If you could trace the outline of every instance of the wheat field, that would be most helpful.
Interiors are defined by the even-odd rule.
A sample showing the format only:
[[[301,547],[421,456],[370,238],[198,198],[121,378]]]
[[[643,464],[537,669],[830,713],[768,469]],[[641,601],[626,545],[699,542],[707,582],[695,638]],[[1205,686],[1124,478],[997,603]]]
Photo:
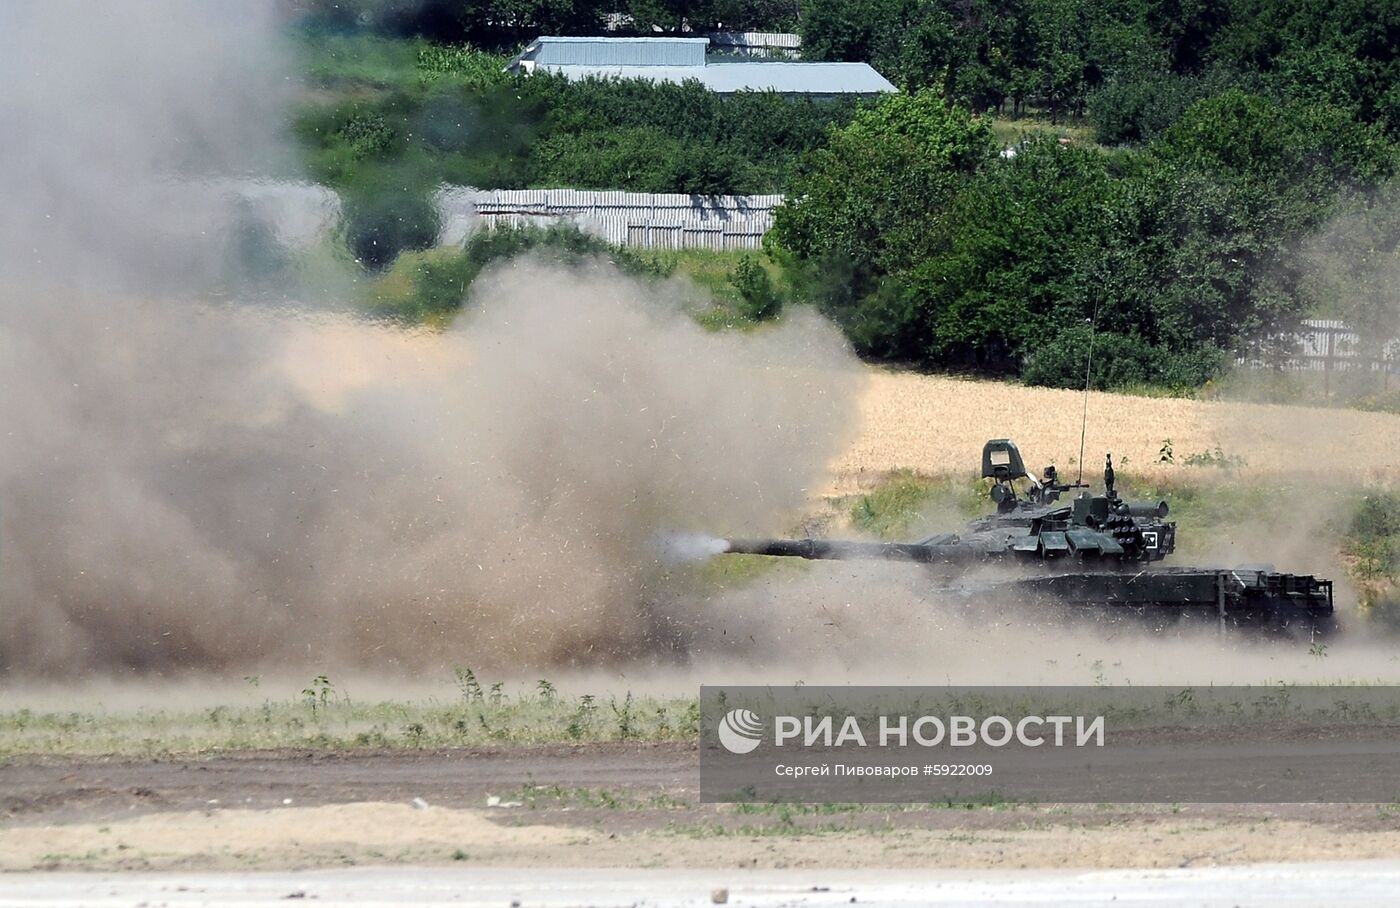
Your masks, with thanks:
[[[1203,472],[1183,464],[1190,455],[1219,449],[1228,457],[1244,457],[1244,474],[1265,476],[1351,473],[1360,481],[1392,481],[1400,476],[1400,416],[1342,409],[1140,397],[1094,392],[1089,394],[1084,473],[1098,483],[1105,451],[1114,454],[1115,465],[1134,475]],[[860,399],[861,426],[854,441],[832,467],[837,488],[845,492],[886,471],[904,467],[931,474],[978,470],[984,440],[1008,436],[1017,442],[1029,468],[1037,475],[1046,463],[1055,463],[1064,477],[1072,478],[1077,468],[1084,399],[1082,392],[871,369]],[[1159,463],[1160,450],[1170,438],[1175,464]]]

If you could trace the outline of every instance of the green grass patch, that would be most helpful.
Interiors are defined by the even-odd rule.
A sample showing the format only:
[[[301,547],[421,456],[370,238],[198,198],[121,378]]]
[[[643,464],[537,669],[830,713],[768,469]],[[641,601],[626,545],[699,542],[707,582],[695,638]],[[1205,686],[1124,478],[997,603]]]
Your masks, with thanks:
[[[565,786],[557,784],[524,784],[501,795],[502,802],[517,802],[525,809],[554,809],[562,807],[602,810],[635,811],[642,810],[680,810],[695,807],[694,802],[664,793],[638,793],[625,790],[600,787],[583,787]]]
[[[131,711],[42,711],[23,709],[0,712],[0,758],[24,754],[158,756],[306,747],[322,750],[401,749],[517,744],[694,741],[698,734],[699,710],[695,698],[655,698],[624,695],[563,697],[546,680],[527,690],[508,693],[500,683],[483,687],[469,670],[458,671],[460,697],[451,700],[358,702],[345,693],[326,675],[317,676],[298,696],[264,700],[261,704],[200,709],[142,709]]]
[[[472,90],[508,81],[504,69],[510,58],[461,46],[439,45],[416,39],[396,39],[368,34],[351,34],[308,31],[295,34],[295,44],[307,83],[315,88],[350,95],[395,91],[420,93],[444,86]]]
[[[713,304],[695,314],[696,321],[709,330],[749,329],[776,316],[792,294],[783,268],[764,253],[756,251],[691,249],[687,250],[642,250],[636,254],[659,273],[684,275],[708,294]]]
[[[296,46],[308,84],[320,89],[350,92],[361,90],[380,91],[407,88],[414,83],[416,52],[415,43],[367,35],[308,33],[297,36]]]
[[[867,492],[840,500],[837,504],[847,508],[851,525],[860,532],[886,539],[902,538],[917,530],[952,532],[961,528],[961,521],[980,515],[988,510],[987,485],[981,480],[970,482],[963,478],[950,476],[928,477],[909,470],[895,470]]]
[[[739,250],[686,249],[682,250],[641,250],[637,252],[638,257],[651,263],[658,272],[683,274],[707,291],[719,301],[737,306],[743,301],[734,283],[734,273],[746,258],[753,259],[765,270],[772,281],[778,283],[784,280],[784,272],[780,266],[761,251]]]
[[[912,471],[902,470],[893,475],[874,490],[857,498],[850,510],[851,523],[859,530],[884,538],[904,535],[919,516],[935,493],[935,482],[915,475]]]
[[[1055,139],[1067,139],[1077,145],[1098,147],[1094,137],[1094,127],[1085,119],[1073,118],[1069,119],[1061,118],[1059,123],[1052,124],[1048,116],[1029,115],[1020,117],[999,117],[991,120],[991,129],[998,143],[1003,147],[1012,147],[1029,136],[1045,136]]]

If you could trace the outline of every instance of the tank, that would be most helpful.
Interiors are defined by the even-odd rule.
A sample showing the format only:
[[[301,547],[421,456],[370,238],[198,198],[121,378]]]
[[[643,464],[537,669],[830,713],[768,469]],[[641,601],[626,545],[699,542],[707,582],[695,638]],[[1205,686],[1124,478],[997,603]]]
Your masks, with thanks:
[[[1270,564],[1241,567],[1176,567],[1162,564],[1175,551],[1177,524],[1170,521],[1167,501],[1129,501],[1118,496],[1111,454],[1105,457],[1102,494],[1093,494],[1085,483],[1061,483],[1054,467],[1047,467],[1039,480],[1028,475],[1015,442],[997,438],[984,444],[981,475],[993,482],[989,493],[996,511],[970,523],[963,532],[939,535],[917,542],[870,542],[817,539],[726,539],[725,553],[815,559],[874,559],[922,563],[934,569],[938,584],[974,602],[978,599],[1025,602],[1098,617],[1130,618],[1158,629],[1186,623],[1212,622],[1221,627],[1248,627],[1311,640],[1331,633],[1336,627],[1332,581],[1310,575],[1277,572]],[[979,565],[1004,568],[992,571],[973,570]]]

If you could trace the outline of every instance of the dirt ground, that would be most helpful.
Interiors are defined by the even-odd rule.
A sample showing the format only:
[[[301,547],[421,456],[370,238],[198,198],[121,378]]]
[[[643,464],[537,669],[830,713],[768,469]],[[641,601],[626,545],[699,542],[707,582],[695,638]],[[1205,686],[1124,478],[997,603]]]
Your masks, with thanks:
[[[719,805],[698,803],[698,752],[689,745],[595,745],[591,746],[331,754],[296,751],[163,760],[22,757],[0,768],[0,870],[189,870],[288,869],[398,863],[490,866],[755,868],[866,867],[995,869],[1026,868],[1196,867],[1239,863],[1400,857],[1400,809],[1387,805],[1024,805],[925,807],[874,805],[854,809]]]

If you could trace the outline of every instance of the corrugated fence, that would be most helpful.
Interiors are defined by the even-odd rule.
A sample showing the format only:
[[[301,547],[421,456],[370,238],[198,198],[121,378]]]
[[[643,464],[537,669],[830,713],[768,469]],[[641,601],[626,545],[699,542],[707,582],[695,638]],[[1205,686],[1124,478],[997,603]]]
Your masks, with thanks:
[[[782,195],[740,196],[707,196],[672,193],[643,193],[562,189],[538,190],[480,190],[463,187],[446,190],[440,200],[446,220],[445,242],[458,242],[473,226],[570,224],[615,244],[647,248],[760,249],[763,235],[772,226],[773,210],[784,200]]]
[[[1263,354],[1240,357],[1236,362],[1247,366],[1281,368],[1298,371],[1364,371],[1400,373],[1400,339],[1393,338],[1379,343],[1363,343],[1360,333],[1339,320],[1321,319],[1303,320],[1299,332],[1273,345],[1279,351],[1270,355]]]
[[[799,35],[788,33],[747,32],[708,32],[711,50],[736,54],[754,56],[778,56],[795,59],[800,56],[801,40]]]

